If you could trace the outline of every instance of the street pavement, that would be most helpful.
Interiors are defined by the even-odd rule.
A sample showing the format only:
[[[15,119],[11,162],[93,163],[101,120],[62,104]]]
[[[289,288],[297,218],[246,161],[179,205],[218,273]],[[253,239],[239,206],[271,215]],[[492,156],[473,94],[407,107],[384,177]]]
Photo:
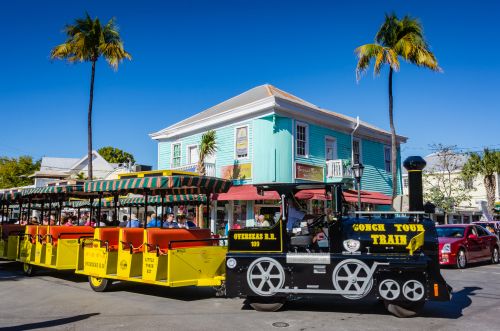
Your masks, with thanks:
[[[86,279],[68,272],[64,273],[43,270],[33,277],[25,277],[20,270],[20,264],[9,262],[0,262],[0,330],[32,330],[46,328],[58,330],[271,330],[462,330],[476,331],[500,329],[500,266],[483,264],[471,267],[465,270],[443,269],[445,280],[453,287],[453,298],[451,302],[441,303],[431,302],[426,304],[421,316],[408,319],[399,319],[387,313],[381,304],[373,301],[354,301],[334,299],[311,300],[300,300],[289,303],[283,311],[272,313],[257,312],[246,307],[241,299],[216,298],[212,290],[196,288],[167,288],[127,283],[116,283],[109,292],[97,293],[91,290]]]

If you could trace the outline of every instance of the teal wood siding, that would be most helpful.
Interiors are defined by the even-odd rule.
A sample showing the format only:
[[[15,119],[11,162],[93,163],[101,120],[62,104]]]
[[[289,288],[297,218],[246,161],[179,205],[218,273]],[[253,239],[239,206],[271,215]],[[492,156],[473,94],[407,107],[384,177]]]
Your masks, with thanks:
[[[292,120],[288,118],[272,115],[270,116],[252,120],[255,134],[253,144],[255,148],[253,165],[254,175],[253,183],[292,182]]]
[[[368,140],[362,138],[361,142],[362,162],[365,168],[363,176],[361,180],[361,189],[364,190],[381,192],[390,196],[392,195],[392,177],[391,173],[385,170],[384,147],[389,145]],[[400,165],[398,168],[398,193],[401,189],[400,184],[401,183],[400,174]],[[397,163],[399,166],[400,163],[399,152]]]
[[[216,156],[216,174],[219,178],[221,175],[221,167],[241,164],[252,163],[253,157],[253,127],[251,121],[247,121],[220,128],[215,130],[217,135],[217,140],[218,150]],[[248,126],[248,156],[247,158],[236,160],[235,149],[235,141],[236,127]],[[242,184],[251,183],[253,179],[246,179],[244,180],[239,180],[233,182],[236,184]],[[252,178],[254,174],[252,170]]]
[[[170,168],[171,158],[171,142],[169,141],[162,141],[158,143],[158,169],[162,170],[164,169],[168,169]]]
[[[335,139],[337,147],[337,159],[351,159],[351,140],[350,135],[312,124],[308,124],[309,129],[309,133],[308,137],[309,141],[309,153],[307,157],[301,157],[296,155],[296,151],[294,151],[295,161],[299,163],[320,166],[324,168],[326,179],[326,166],[325,143],[325,139],[327,136]],[[294,121],[295,125],[298,121]]]

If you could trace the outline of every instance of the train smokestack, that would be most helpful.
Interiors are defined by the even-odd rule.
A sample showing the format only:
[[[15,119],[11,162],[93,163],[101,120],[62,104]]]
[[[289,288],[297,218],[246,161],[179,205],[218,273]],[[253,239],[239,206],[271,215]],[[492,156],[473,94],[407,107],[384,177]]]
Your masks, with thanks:
[[[410,156],[404,161],[403,165],[408,172],[409,188],[409,211],[424,211],[423,200],[422,170],[426,167],[426,161],[422,157],[418,156]]]

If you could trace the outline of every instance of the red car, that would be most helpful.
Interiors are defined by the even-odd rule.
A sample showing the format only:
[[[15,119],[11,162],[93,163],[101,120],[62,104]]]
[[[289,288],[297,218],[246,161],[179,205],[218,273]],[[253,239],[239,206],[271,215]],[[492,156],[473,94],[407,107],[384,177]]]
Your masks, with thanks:
[[[498,237],[480,226],[471,224],[450,224],[448,225],[440,225],[436,227],[439,241],[439,259],[441,265],[453,265],[460,269],[465,268],[468,263],[486,261],[490,261],[495,264],[499,262],[499,255],[500,245]]]

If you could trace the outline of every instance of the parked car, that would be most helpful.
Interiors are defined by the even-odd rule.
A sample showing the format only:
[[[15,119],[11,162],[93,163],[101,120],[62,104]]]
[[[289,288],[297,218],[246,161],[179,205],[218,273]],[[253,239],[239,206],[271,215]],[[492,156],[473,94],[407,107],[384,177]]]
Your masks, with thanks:
[[[447,225],[441,225],[436,227],[439,241],[439,255],[440,265],[453,265],[460,269],[466,268],[467,264],[475,262],[488,261],[495,264],[499,262],[499,255],[500,245],[498,237],[486,230],[482,226],[471,224],[451,224]]]
[[[492,222],[486,221],[477,221],[479,222],[474,222],[473,224],[482,226],[482,227],[486,229],[490,232],[497,235],[498,237],[500,234],[500,221],[490,221]]]

